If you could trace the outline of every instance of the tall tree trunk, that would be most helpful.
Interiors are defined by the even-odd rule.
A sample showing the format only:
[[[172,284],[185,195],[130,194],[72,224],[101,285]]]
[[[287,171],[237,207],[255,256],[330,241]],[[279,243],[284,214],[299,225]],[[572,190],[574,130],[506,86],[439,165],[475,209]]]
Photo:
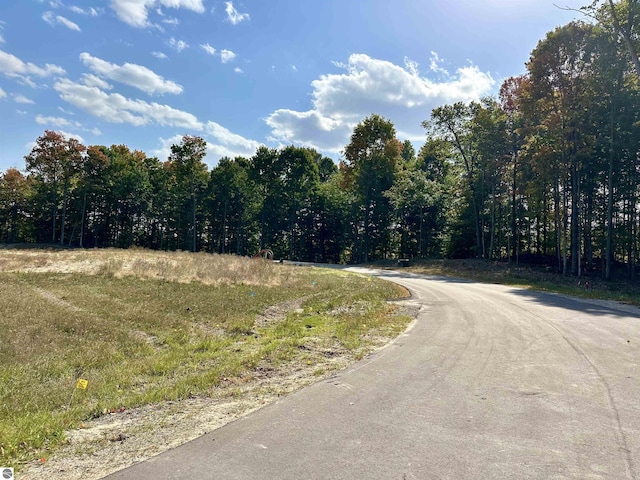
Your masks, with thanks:
[[[543,210],[542,217],[543,215],[542,235],[542,239],[543,245],[542,252],[544,255],[548,255],[548,223],[549,219],[547,209],[548,203],[548,199],[546,195],[544,195],[543,200]]]
[[[10,218],[9,235],[9,243],[15,243],[17,234],[17,225],[18,209],[18,205],[13,204],[11,208]]]
[[[498,222],[499,226],[498,233],[498,241],[497,250],[499,253],[499,259],[502,259],[502,253],[504,250],[504,240],[505,232],[508,227],[508,215],[505,214],[505,206],[501,201],[498,205]],[[510,255],[510,250],[506,250],[507,258],[508,259]]]
[[[538,211],[535,216],[535,248],[534,250],[537,255],[541,255],[541,232],[543,219],[541,213]],[[528,249],[531,251],[531,248]]]
[[[87,192],[87,188],[85,187],[83,194],[83,200],[81,218],[80,236],[79,241],[79,247],[83,249],[84,243],[84,238],[85,220],[86,212]]]
[[[58,210],[57,185],[54,181],[53,186],[53,194],[52,217],[52,243],[56,243],[56,223]]]
[[[227,216],[228,200],[226,197],[223,203],[223,224],[222,229],[221,248],[221,252],[222,254],[226,253],[227,230]]]
[[[512,190],[512,215],[511,222],[512,238],[514,239],[512,247],[512,257],[514,261],[517,256],[517,244],[515,240],[516,239],[517,225],[517,217],[516,219],[517,212],[516,203],[517,195],[516,197],[517,183],[517,154],[515,151],[515,141],[513,146],[514,150],[512,154],[513,169]]]
[[[554,187],[554,216],[556,248],[556,259],[558,267],[558,271],[562,273],[562,241],[561,243],[562,235],[561,200],[560,187],[560,180],[557,176]]]
[[[640,224],[640,222],[637,221],[633,223],[634,230],[631,237],[633,243],[633,247],[631,251],[633,256],[633,263],[631,266],[631,280],[635,281],[637,277],[636,272],[636,264],[638,260],[638,227]],[[634,216],[638,219],[637,211],[634,206]]]
[[[260,250],[264,249],[265,247],[265,219],[264,202],[263,204],[260,216]]]
[[[196,196],[194,176],[194,172],[192,170],[190,177],[191,188],[192,206],[192,252],[196,253],[197,245],[197,236],[196,213]]]
[[[613,183],[614,159],[614,104],[612,101],[612,106],[610,124],[609,160],[608,176],[607,181],[607,202],[606,237],[605,260],[605,269],[604,276],[608,281],[611,277],[611,264],[613,256],[612,248],[613,246],[613,206],[614,202]]]
[[[424,256],[423,249],[423,235],[424,213],[424,207],[421,207],[420,212],[419,236],[418,254],[419,258]]]
[[[496,192],[495,179],[492,186],[492,194],[491,217],[490,219],[491,225],[490,242],[488,254],[488,258],[492,259],[494,258],[495,238],[496,219],[495,218],[496,203],[495,198],[496,200]]]
[[[628,268],[629,276],[630,280],[634,280],[635,274],[635,222],[636,214],[635,216],[636,204],[635,193],[632,189],[631,197],[629,203],[629,215],[628,240],[628,245],[627,249],[628,253]]]
[[[66,222],[66,215],[68,199],[69,179],[65,178],[64,182],[63,191],[63,207],[61,221],[60,230],[61,228],[60,243],[62,245],[64,245],[65,230]]]
[[[589,186],[589,192],[585,199],[586,201],[583,224],[584,251],[585,259],[585,269],[590,270],[593,268],[593,234],[592,230],[593,218],[593,201],[594,191],[593,184]]]
[[[363,260],[366,264],[369,260],[369,252],[370,244],[369,240],[370,235],[369,226],[370,216],[371,202],[368,194],[365,203],[364,231],[363,246]]]
[[[295,225],[294,218],[295,214],[291,210],[289,217],[289,259],[292,260],[294,259],[294,223]]]
[[[472,205],[474,213],[475,228],[476,238],[476,258],[482,258],[483,255],[482,250],[482,241],[481,224],[479,208],[477,204],[475,188],[471,187],[472,201]]]
[[[571,170],[571,184],[572,188],[571,195],[571,225],[570,229],[571,241],[571,274],[575,276],[579,276],[579,258],[581,254],[580,241],[579,201],[580,191],[580,181],[574,153],[573,155]]]
[[[479,225],[481,237],[481,245],[480,243],[481,251],[480,258],[486,258],[485,220],[484,209],[485,187],[485,176],[484,165],[483,168],[481,180],[480,198],[481,202],[478,202],[479,208],[478,214],[480,219],[480,225]],[[480,210],[480,206],[482,207]]]
[[[565,276],[568,272],[568,267],[567,269],[568,261],[567,255],[568,245],[568,238],[567,234],[568,226],[568,203],[567,186],[565,181],[565,184],[562,195],[563,199],[562,227],[562,272]]]
[[[196,203],[195,192],[192,196],[192,202],[193,206],[192,211],[192,252],[196,253],[197,247],[197,235],[196,212]]]

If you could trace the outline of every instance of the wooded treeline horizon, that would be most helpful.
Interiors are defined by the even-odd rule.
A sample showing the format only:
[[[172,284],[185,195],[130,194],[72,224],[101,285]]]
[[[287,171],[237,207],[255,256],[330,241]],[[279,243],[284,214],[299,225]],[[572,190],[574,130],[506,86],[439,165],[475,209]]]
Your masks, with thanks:
[[[544,263],[562,273],[578,276],[599,274],[609,279],[615,269],[635,280],[639,257],[640,101],[640,42],[634,20],[640,9],[637,0],[616,2],[596,2],[585,9],[591,22],[574,21],[547,34],[533,50],[524,75],[504,80],[498,97],[437,107],[423,123],[427,140],[416,153],[411,142],[398,139],[392,121],[373,113],[356,125],[338,165],[312,148],[291,146],[276,149],[260,146],[252,157],[223,158],[210,170],[204,162],[206,143],[201,137],[185,135],[165,162],[123,145],[87,146],[47,129],[26,158],[25,174],[13,167],[0,175],[0,243],[55,243],[83,247],[132,247],[251,255],[268,247],[277,258],[314,262],[357,263],[392,258],[477,258]]]

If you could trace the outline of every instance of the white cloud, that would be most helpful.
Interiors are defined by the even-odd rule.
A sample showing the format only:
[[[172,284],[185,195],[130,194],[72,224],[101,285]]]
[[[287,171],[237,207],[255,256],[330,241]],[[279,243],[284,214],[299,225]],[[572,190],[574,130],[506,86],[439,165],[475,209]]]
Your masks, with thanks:
[[[3,37],[1,32],[0,34],[0,43],[5,43],[5,39]]]
[[[0,20],[0,43],[5,43],[5,40],[2,34],[2,30],[4,29],[5,22],[4,22]]]
[[[75,139],[82,144],[86,143],[85,142],[85,141],[82,136],[81,136],[77,134],[71,133],[61,130],[56,130],[56,134],[57,133],[68,139],[74,138]]]
[[[296,72],[297,72],[298,69],[297,69],[296,65],[292,64],[290,66],[293,71]]]
[[[52,116],[47,117],[40,115],[36,115],[35,119],[37,124],[50,126],[57,127],[67,127],[71,125],[71,122],[64,118],[60,117],[50,117]]]
[[[211,165],[215,164],[222,157],[227,157],[234,158],[238,156],[249,157],[255,154],[256,149],[261,145],[259,142],[246,138],[232,132],[215,122],[210,121],[206,125],[203,137],[207,143],[207,155],[203,160]],[[180,143],[182,139],[182,135],[175,135],[169,138],[159,138],[161,147],[150,152],[162,161],[166,160],[169,156],[171,152],[171,146]]]
[[[220,159],[224,157],[234,158],[240,156],[248,158],[254,155],[256,151],[255,149],[251,150],[248,150],[231,148],[227,146],[209,142],[207,144],[207,153],[210,161],[213,165],[213,161],[217,162]]]
[[[205,44],[201,44],[200,47],[208,54],[214,56],[219,56],[222,63],[228,63],[234,60],[238,56],[232,51],[227,49],[223,49],[218,52],[214,47],[207,43]],[[235,70],[238,71],[238,69]]]
[[[98,16],[98,12],[95,8],[91,7],[84,9],[78,6],[74,5],[68,7],[72,12],[83,15],[89,15],[94,17]]]
[[[18,114],[22,116],[28,115],[27,114],[28,112],[21,110],[17,109],[16,112]]]
[[[66,79],[62,79],[55,83],[54,88],[63,100],[101,119],[111,123],[125,123],[137,126],[141,126],[153,124],[162,126],[179,127],[199,131],[203,129],[203,124],[192,114],[164,105],[153,102],[151,103],[136,99],[127,98],[120,94],[115,93],[111,94],[103,91],[96,87],[92,87]]]
[[[178,9],[183,8],[199,13],[204,13],[205,9],[203,4],[203,0],[111,0],[110,5],[120,20],[136,28],[145,28],[151,26],[148,20],[149,10],[161,6]]]
[[[443,63],[443,60],[439,58],[438,54],[436,52],[432,51],[431,50],[430,65],[430,70],[435,73],[443,74],[444,75],[448,75],[448,71],[440,65]]]
[[[68,19],[62,16],[54,16],[53,12],[48,11],[43,14],[42,19],[46,22],[53,26],[57,24],[63,25],[69,29],[74,30],[80,32],[81,30],[79,26],[75,23]]]
[[[184,41],[180,40],[176,40],[176,39],[172,37],[169,41],[170,46],[171,46],[176,49],[179,53],[183,51],[184,49],[189,47],[189,45]]]
[[[206,44],[201,44],[200,46],[204,51],[210,55],[215,55],[216,53],[216,49],[208,43],[204,43]]]
[[[33,64],[24,62],[13,55],[0,50],[0,73],[11,76],[24,77],[28,79],[28,75],[35,75],[41,77],[46,77],[56,75],[63,75],[66,73],[64,69],[58,66],[46,63],[44,68]]]
[[[410,59],[406,56],[404,58],[404,63],[406,71],[413,75],[419,75],[419,68],[418,70],[419,65],[418,63]]]
[[[167,18],[162,20],[162,23],[169,25],[177,25],[181,22],[176,18],[172,17],[173,18]]]
[[[37,88],[38,86],[30,77],[21,75],[13,74],[7,74],[7,76],[11,77],[16,79],[17,82],[23,85],[33,88]]]
[[[266,122],[272,129],[270,140],[312,146],[320,150],[338,153],[347,142],[354,123],[345,122],[328,117],[315,110],[300,112],[287,109],[279,109],[267,117]]]
[[[80,32],[81,30],[79,26],[75,23],[62,16],[57,16],[56,19],[59,23],[63,25],[69,29],[74,30]]]
[[[148,13],[147,8],[155,3],[154,1],[138,0],[133,1],[123,0],[111,0],[111,7],[115,12],[119,19],[128,24],[134,27],[143,28],[148,26]]]
[[[152,54],[153,56],[159,59],[164,59],[168,58],[167,55],[161,52],[153,51]]]
[[[38,114],[35,118],[36,124],[45,126],[46,129],[61,128],[69,128],[69,127],[78,129],[82,131],[90,132],[93,136],[98,136],[103,135],[99,128],[95,128],[91,129],[84,126],[81,122],[75,121],[71,121],[63,117],[49,116],[45,116]]]
[[[80,60],[89,68],[94,72],[102,77],[128,85],[139,89],[151,95],[167,93],[177,94],[182,93],[183,87],[175,82],[167,80],[146,67],[140,65],[128,63],[121,65],[114,64],[92,56],[87,53],[80,53]],[[94,81],[94,86],[105,89],[104,85],[96,85]]]
[[[74,115],[74,113],[70,111],[64,109],[63,107],[59,106],[58,105],[58,110],[65,114],[70,115]]]
[[[14,95],[14,100],[16,103],[25,104],[32,104],[36,103],[32,100],[24,96],[25,95],[17,94],[19,95]]]
[[[216,143],[220,147],[236,153],[228,156],[237,156],[235,155],[249,156],[254,154],[256,149],[260,146],[259,142],[249,139],[234,133],[216,122],[208,121],[205,127],[205,132],[213,137]]]
[[[6,92],[0,87],[0,98],[6,98],[7,96]]]
[[[234,67],[234,71],[237,73],[244,73],[244,72],[240,67],[236,67],[235,69]]]
[[[221,50],[220,55],[222,63],[227,63],[235,59],[237,55],[232,51],[226,49],[222,49],[224,50]]]
[[[475,100],[489,93],[495,82],[489,73],[481,72],[475,65],[460,68],[444,82],[434,82],[418,75],[416,63],[406,59],[404,68],[384,60],[375,59],[363,54],[352,54],[346,65],[334,64],[345,69],[344,73],[323,75],[312,82],[312,109],[303,112],[286,109],[278,109],[264,120],[272,129],[270,138],[275,141],[292,142],[309,145],[328,152],[339,153],[346,144],[354,126],[370,113],[378,113],[394,122],[399,139],[420,140],[425,136],[420,124],[436,106],[457,101]]]
[[[239,13],[234,7],[232,1],[226,2],[226,6],[225,10],[227,14],[228,21],[234,25],[236,25],[241,22],[247,20],[250,18],[248,13]]]
[[[112,90],[113,86],[101,78],[95,75],[86,73],[82,75],[82,81],[85,85],[90,86],[94,86],[99,88],[103,90]]]

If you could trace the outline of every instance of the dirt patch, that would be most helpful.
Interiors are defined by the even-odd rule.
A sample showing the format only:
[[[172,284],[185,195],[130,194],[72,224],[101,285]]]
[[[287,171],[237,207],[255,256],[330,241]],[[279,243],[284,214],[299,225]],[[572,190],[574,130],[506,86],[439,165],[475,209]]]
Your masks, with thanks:
[[[263,312],[256,316],[255,323],[256,327],[266,327],[280,322],[284,320],[289,312],[295,312],[302,313],[301,305],[308,299],[312,297],[308,296],[286,302],[283,302],[269,307]]]
[[[64,299],[57,296],[51,292],[41,288],[33,287],[33,290],[40,296],[46,300],[57,306],[67,309],[73,312],[81,312],[82,309],[70,303]]]

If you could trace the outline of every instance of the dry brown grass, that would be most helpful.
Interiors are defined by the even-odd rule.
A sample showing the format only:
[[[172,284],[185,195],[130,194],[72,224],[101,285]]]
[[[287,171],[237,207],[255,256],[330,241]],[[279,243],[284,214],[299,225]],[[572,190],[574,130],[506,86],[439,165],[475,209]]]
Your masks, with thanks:
[[[131,276],[146,279],[152,279],[183,283],[197,281],[206,285],[257,285],[274,287],[283,285],[294,276],[297,270],[292,268],[283,268],[269,261],[238,256],[183,252],[165,252],[134,249],[127,250],[115,249],[73,250],[28,250],[9,249],[0,251],[0,272],[52,273],[77,273],[89,275],[104,275],[116,278]]]

